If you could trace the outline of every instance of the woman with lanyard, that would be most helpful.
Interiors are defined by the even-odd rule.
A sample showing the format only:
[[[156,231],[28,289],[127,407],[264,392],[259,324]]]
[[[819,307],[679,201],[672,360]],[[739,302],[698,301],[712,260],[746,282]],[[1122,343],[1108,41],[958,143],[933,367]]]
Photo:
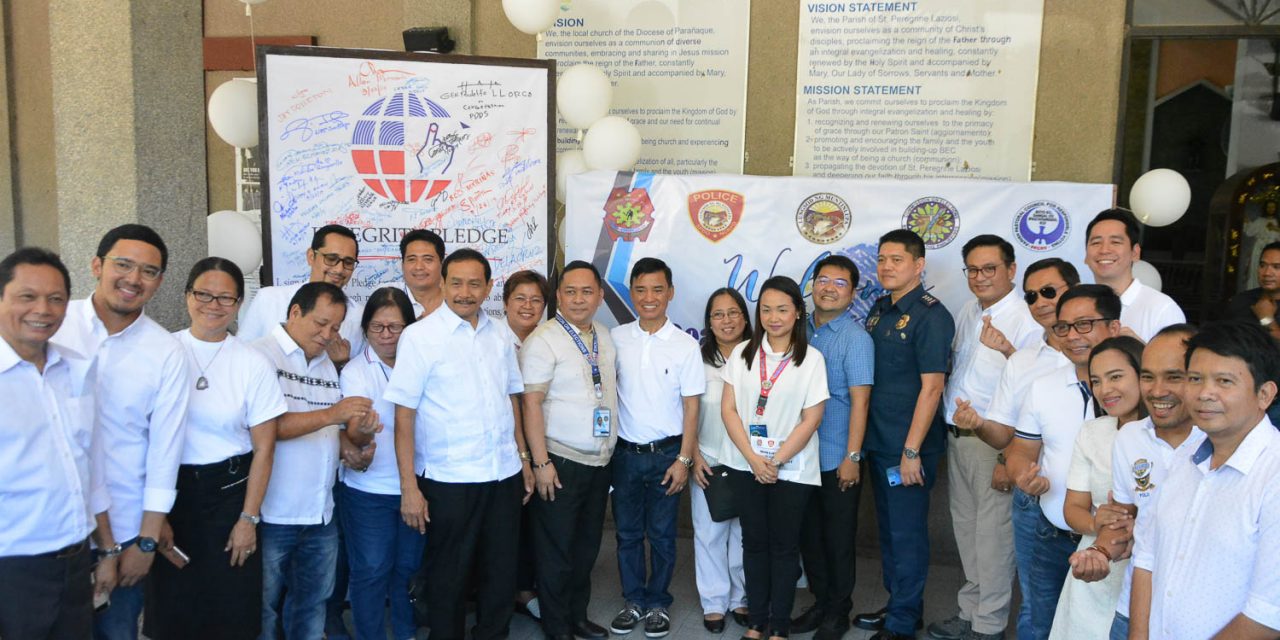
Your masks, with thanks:
[[[175,334],[186,351],[192,387],[186,418],[184,447],[177,479],[177,498],[167,518],[172,535],[161,541],[163,560],[154,563],[150,576],[144,620],[146,636],[158,639],[250,639],[260,635],[263,566],[257,550],[256,525],[270,476],[276,436],[276,419],[288,409],[276,379],[276,371],[262,354],[227,331],[243,300],[244,282],[240,268],[224,258],[208,257],[193,265],[185,288],[190,327]]]
[[[736,621],[743,625],[748,624],[742,558],[742,529],[737,516],[717,522],[707,499],[715,491],[710,484],[727,482],[726,469],[720,460],[727,436],[721,413],[721,398],[724,385],[722,371],[734,347],[750,339],[750,320],[745,300],[739,292],[730,288],[720,288],[709,296],[704,314],[704,331],[701,341],[701,353],[707,380],[706,392],[700,397],[698,441],[700,457],[695,463],[691,499],[691,506],[694,531],[696,582],[703,612],[703,626],[712,633],[722,633],[725,628],[725,616],[731,611]]]
[[[765,280],[756,307],[756,321],[751,340],[734,347],[723,370],[722,415],[730,443],[724,447],[720,460],[732,468],[730,479],[742,528],[743,552],[750,623],[744,639],[759,639],[768,624],[770,640],[788,637],[796,581],[800,575],[799,540],[804,510],[813,491],[820,485],[818,442],[814,437],[828,396],[825,363],[821,353],[808,347],[804,303],[799,285],[783,275]]]
[[[356,446],[373,449],[372,461],[364,472],[346,469],[340,488],[343,507],[340,511],[350,573],[350,599],[356,638],[387,638],[384,622],[384,603],[390,601],[390,618],[393,637],[400,640],[415,637],[416,625],[409,593],[410,584],[423,559],[425,537],[404,523],[401,517],[400,479],[394,445],[394,405],[382,399],[388,380],[395,365],[398,342],[405,327],[414,321],[413,304],[401,288],[383,287],[373,292],[365,303],[360,326],[368,344],[362,352],[354,354],[341,373],[340,380],[343,396],[367,397],[372,400],[376,416],[365,424],[353,423],[347,425],[348,436]]]

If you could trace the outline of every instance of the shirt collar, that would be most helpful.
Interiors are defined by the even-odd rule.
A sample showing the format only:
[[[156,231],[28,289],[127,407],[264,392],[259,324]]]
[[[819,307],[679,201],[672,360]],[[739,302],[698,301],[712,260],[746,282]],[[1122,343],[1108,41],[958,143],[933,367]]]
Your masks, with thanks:
[[[7,341],[0,339],[0,373],[4,373],[17,366],[27,361],[21,358]],[[64,350],[69,355],[78,355],[72,350],[49,341],[46,345],[46,361],[44,370],[47,371],[53,366],[68,356],[63,354]]]
[[[1247,475],[1260,457],[1280,435],[1274,427],[1268,417],[1264,415],[1262,419],[1241,442],[1235,451],[1223,466],[1229,466],[1235,469],[1243,475]],[[1207,437],[1192,456],[1192,460],[1202,472],[1208,472],[1208,461],[1214,452],[1214,448],[1211,440]]]
[[[664,340],[669,339],[673,331],[678,331],[668,316],[663,325],[653,336]],[[633,324],[633,332],[635,336],[643,338],[649,334],[644,330],[640,326],[638,318]]]
[[[93,332],[96,333],[100,330],[103,336],[109,337],[113,335],[125,335],[136,328],[142,325],[146,315],[145,310],[141,311],[136,319],[116,334],[110,334],[107,330],[104,323],[98,315],[94,306],[93,301],[94,294],[91,293],[84,303],[82,312],[86,321]]]
[[[460,326],[464,326],[471,331],[471,325],[460,317],[446,304],[442,303],[432,315],[440,315],[440,322],[444,322],[447,332],[451,333],[457,330]],[[478,333],[484,330],[492,322],[486,313],[482,310],[479,315],[478,322],[473,332]]]
[[[982,309],[979,303],[980,315],[989,315],[993,317],[1012,307],[1016,307],[1019,302],[1025,305],[1021,292],[1014,288],[997,302],[986,309]]]
[[[296,352],[303,355],[304,360],[306,360],[305,353],[292,337],[286,331],[283,323],[273,325],[272,334],[281,350],[285,356],[290,356]]]
[[[896,303],[892,302],[892,295],[888,296],[889,306],[896,307],[900,310],[905,310],[924,296],[926,292],[922,283],[901,297]]]
[[[823,328],[830,327],[832,331],[840,331],[845,323],[852,322],[853,318],[848,309],[848,307],[835,318],[826,323],[820,327],[816,327],[815,313],[809,313],[807,319],[809,335],[814,335]]]
[[[1128,307],[1135,303],[1140,296],[1145,285],[1135,277],[1128,288],[1119,296],[1123,306]]]

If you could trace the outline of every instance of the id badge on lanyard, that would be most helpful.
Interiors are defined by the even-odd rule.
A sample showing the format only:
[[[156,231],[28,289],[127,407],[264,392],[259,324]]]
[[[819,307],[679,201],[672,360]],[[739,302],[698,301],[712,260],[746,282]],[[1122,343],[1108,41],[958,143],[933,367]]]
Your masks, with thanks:
[[[783,359],[768,378],[764,377],[767,365],[764,348],[761,344],[758,356],[759,358],[760,392],[757,400],[753,423],[748,426],[748,434],[752,448],[759,455],[771,460],[784,440],[769,437],[768,428],[764,416],[769,396],[778,379],[789,363],[791,358]]]
[[[601,373],[599,367],[599,347],[598,332],[593,331],[591,348],[589,352],[578,334],[563,317],[557,314],[556,319],[573,340],[580,352],[587,361],[591,369],[592,384],[597,405],[593,411],[592,424],[592,432],[594,437],[603,438],[609,437],[611,433],[611,410],[605,406]]]

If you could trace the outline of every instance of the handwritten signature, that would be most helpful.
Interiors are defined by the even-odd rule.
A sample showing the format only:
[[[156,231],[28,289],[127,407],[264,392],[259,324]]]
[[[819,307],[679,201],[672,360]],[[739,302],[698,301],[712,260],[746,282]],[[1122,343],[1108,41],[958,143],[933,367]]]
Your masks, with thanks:
[[[286,140],[294,134],[300,135],[302,142],[309,141],[312,137],[333,131],[344,130],[350,126],[346,120],[350,116],[344,111],[333,111],[328,113],[308,118],[301,118],[291,121],[280,136],[280,140]]]

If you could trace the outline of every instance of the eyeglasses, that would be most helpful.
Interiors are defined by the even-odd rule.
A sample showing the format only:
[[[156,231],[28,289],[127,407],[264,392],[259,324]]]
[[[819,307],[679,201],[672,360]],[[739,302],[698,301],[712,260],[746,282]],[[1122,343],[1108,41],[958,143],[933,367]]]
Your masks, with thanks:
[[[216,300],[218,305],[224,307],[229,307],[233,306],[239,302],[240,298],[235,296],[223,295],[217,295],[207,292],[193,289],[188,291],[199,303],[208,303]]]
[[[725,320],[735,320],[742,319],[743,315],[738,309],[732,309],[727,311],[717,311],[712,313],[710,317],[713,322],[719,322]]]
[[[847,279],[839,278],[832,278],[825,276],[820,276],[815,279],[816,284],[824,286],[830,284],[839,289],[845,289],[849,287],[851,283]]]
[[[1096,323],[1102,322],[1104,323],[1114,320],[1110,318],[1093,318],[1091,319],[1081,319],[1072,323],[1060,322],[1053,325],[1052,330],[1055,335],[1059,337],[1066,337],[1069,333],[1070,329],[1074,328],[1077,333],[1082,335],[1087,334],[1092,332]]]
[[[516,305],[519,306],[526,304],[531,304],[535,306],[545,306],[545,299],[539,296],[535,296],[531,297],[523,295],[513,295],[510,300]]]
[[[994,276],[1000,265],[985,265],[978,267],[965,267],[961,269],[969,279],[974,279],[981,275],[987,278]]]
[[[359,264],[359,260],[355,258],[345,257],[335,253],[326,253],[318,250],[314,250],[316,254],[321,257],[325,265],[331,267],[336,266],[341,263],[344,268],[348,270],[353,270]]]
[[[368,327],[368,333],[375,334],[388,333],[392,335],[398,335],[404,330],[406,326],[405,324],[397,323],[386,324],[371,322]]]
[[[1034,304],[1041,295],[1047,300],[1051,300],[1057,297],[1057,289],[1052,286],[1045,286],[1038,290],[1028,291],[1024,293],[1024,299],[1028,305]]]
[[[152,265],[138,263],[131,259],[115,256],[107,255],[102,258],[111,262],[116,274],[123,276],[129,275],[138,269],[143,279],[149,281],[155,281],[163,274],[163,270],[159,267]]]

